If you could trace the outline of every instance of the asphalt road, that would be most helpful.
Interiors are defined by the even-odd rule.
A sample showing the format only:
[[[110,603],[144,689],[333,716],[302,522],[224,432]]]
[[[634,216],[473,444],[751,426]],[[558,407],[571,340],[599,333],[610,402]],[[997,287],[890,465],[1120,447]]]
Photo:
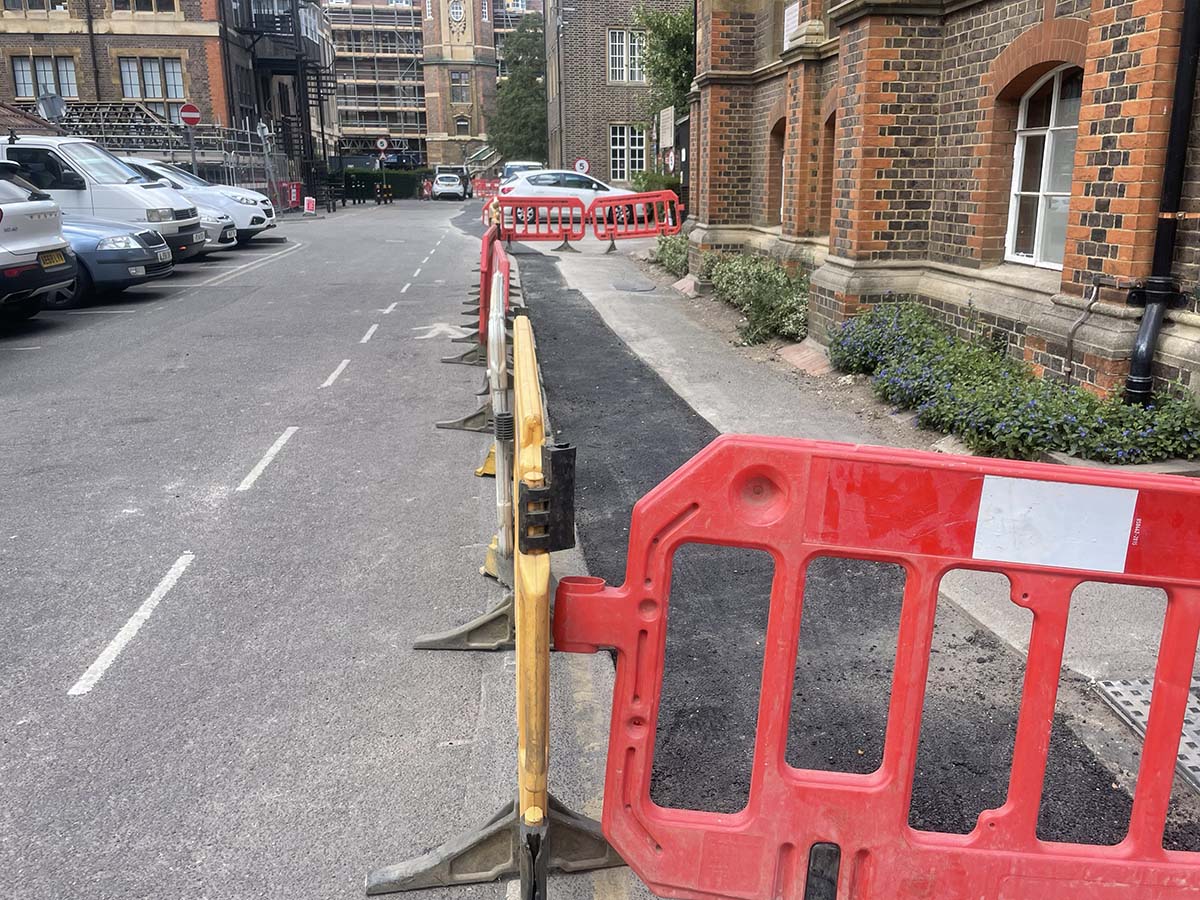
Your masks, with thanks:
[[[172,279],[76,313],[49,313],[0,333],[0,892],[10,898],[349,898],[361,896],[365,871],[421,851],[488,817],[513,791],[511,747],[491,739],[511,737],[511,678],[502,655],[418,653],[408,649],[413,638],[475,616],[501,596],[476,573],[494,526],[493,482],[471,477],[487,443],[477,436],[432,429],[432,422],[469,411],[481,370],[439,364],[470,284],[479,243],[450,224],[460,205],[412,203],[338,211],[332,218],[282,224],[278,238],[183,269]],[[434,895],[497,897],[504,888],[485,886]]]

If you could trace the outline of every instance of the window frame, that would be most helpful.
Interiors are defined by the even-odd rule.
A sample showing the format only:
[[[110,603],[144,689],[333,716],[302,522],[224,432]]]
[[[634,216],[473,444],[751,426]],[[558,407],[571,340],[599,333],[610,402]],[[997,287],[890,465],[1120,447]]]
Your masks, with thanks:
[[[181,15],[180,0],[110,0],[111,11],[118,14],[139,15]],[[151,9],[137,9],[137,3],[149,3]]]
[[[646,142],[647,128],[641,124],[616,122],[609,124],[609,176],[611,181],[629,182],[633,172],[646,171]],[[634,150],[639,150],[640,166],[634,167]],[[635,147],[634,135],[640,136],[640,141]],[[621,136],[621,143],[617,145],[616,138]]]
[[[166,122],[172,124],[181,124],[179,109],[188,102],[187,68],[183,57],[148,54],[136,56],[118,56],[117,61],[117,71],[123,100],[137,100]],[[147,66],[155,68],[157,96],[148,96],[145,74]],[[128,77],[131,73],[136,79],[136,94],[130,94]],[[176,74],[169,70],[168,63],[174,63],[178,69]],[[173,89],[179,92],[177,96],[172,94]]]
[[[73,55],[45,55],[31,56],[23,54],[12,56],[10,68],[13,83],[14,99],[34,101],[44,93],[43,79],[39,71],[39,64],[45,62],[50,67],[51,91],[66,99],[78,100],[78,90],[76,60]],[[28,82],[31,86],[33,93],[21,94],[19,86],[23,81],[18,78],[18,63],[28,66]],[[72,92],[68,93],[63,90],[63,85],[66,79],[62,77],[62,67],[64,63],[69,64],[71,74]]]
[[[622,27],[609,27],[607,31],[606,54],[607,82],[611,84],[645,85],[646,81],[644,58],[646,42],[646,34],[645,30]],[[638,48],[635,63],[634,46]]]
[[[469,105],[472,101],[471,97],[472,85],[471,74],[469,70],[451,70],[450,75],[450,104]],[[461,94],[465,94],[465,99],[455,99]]]
[[[1048,198],[1065,198],[1068,205],[1068,226],[1069,222],[1069,206],[1074,180],[1074,165],[1072,161],[1072,183],[1066,191],[1049,190],[1056,133],[1077,132],[1079,125],[1078,113],[1072,125],[1056,125],[1063,75],[1080,69],[1078,65],[1068,64],[1053,69],[1037,80],[1021,97],[1016,125],[1011,177],[1009,187],[1009,211],[1005,236],[1004,261],[1058,271],[1063,271],[1063,259],[1056,261],[1042,257],[1045,216]],[[1037,206],[1032,241],[1032,255],[1017,253],[1014,246],[1017,236],[1020,202],[1023,197],[1037,197]],[[1043,142],[1038,187],[1037,191],[1022,190],[1021,182],[1024,171],[1025,151],[1030,138],[1042,137]],[[1026,126],[1029,102],[1048,82],[1053,82],[1048,120],[1046,126],[1030,127]]]

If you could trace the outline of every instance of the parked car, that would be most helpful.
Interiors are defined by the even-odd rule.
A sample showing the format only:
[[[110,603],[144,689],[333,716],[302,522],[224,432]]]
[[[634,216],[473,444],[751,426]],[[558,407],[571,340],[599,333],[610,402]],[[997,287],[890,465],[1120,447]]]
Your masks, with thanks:
[[[164,183],[149,181],[96,143],[83,138],[40,135],[11,135],[0,138],[0,157],[18,163],[23,179],[51,196],[65,214],[99,218],[154,229],[166,239],[176,262],[190,257],[201,251],[206,240],[196,209],[178,192]]]
[[[499,195],[506,196],[545,198],[578,198],[587,208],[597,198],[610,198],[633,195],[633,191],[611,186],[589,176],[570,170],[529,170],[512,176],[499,187]],[[610,217],[617,221],[624,221],[628,218],[642,213],[641,208],[618,206],[610,210]],[[527,210],[518,206],[513,212],[518,222],[524,222],[533,212],[533,208]]]
[[[275,211],[271,200],[263,194],[248,189],[211,183],[175,165],[143,157],[127,156],[121,159],[148,179],[162,179],[195,203],[217,208],[230,216],[236,225],[238,243],[244,244],[256,235],[276,225]]]
[[[437,165],[434,170],[435,178],[435,186],[438,177],[444,174],[448,174],[456,176],[460,181],[464,190],[464,198],[473,198],[473,185],[468,168],[464,165]]]
[[[460,176],[452,173],[441,173],[436,176],[432,189],[432,198],[436,200],[446,197],[452,197],[462,200],[467,198],[467,191]]]
[[[161,234],[151,228],[140,229],[124,223],[85,217],[64,217],[62,231],[77,256],[77,276],[73,286],[46,295],[42,302],[46,308],[71,308],[81,305],[99,293],[117,293],[129,287],[167,276],[173,271],[174,264],[170,249]]]
[[[213,251],[234,248],[237,244],[237,229],[231,216],[221,209],[200,204],[197,208],[201,218],[201,225],[205,229],[207,240],[202,253],[206,254]]]
[[[501,175],[501,180],[506,181],[514,175],[523,172],[528,171],[541,170],[545,168],[543,164],[539,162],[527,161],[509,161],[504,164]]]
[[[76,277],[76,257],[62,231],[61,211],[51,197],[21,179],[18,174],[19,166],[10,162],[0,162],[0,315],[9,320],[22,320],[34,316],[41,307],[42,298],[51,293],[72,287]]]

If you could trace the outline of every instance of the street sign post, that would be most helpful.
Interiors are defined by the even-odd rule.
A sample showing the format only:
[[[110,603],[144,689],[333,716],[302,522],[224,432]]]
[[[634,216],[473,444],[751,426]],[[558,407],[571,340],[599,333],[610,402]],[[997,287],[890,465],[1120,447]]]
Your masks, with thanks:
[[[179,113],[181,122],[186,126],[191,162],[191,166],[193,175],[199,175],[198,171],[194,139],[194,128],[201,121],[201,113],[198,107],[191,103],[187,103],[180,107]]]

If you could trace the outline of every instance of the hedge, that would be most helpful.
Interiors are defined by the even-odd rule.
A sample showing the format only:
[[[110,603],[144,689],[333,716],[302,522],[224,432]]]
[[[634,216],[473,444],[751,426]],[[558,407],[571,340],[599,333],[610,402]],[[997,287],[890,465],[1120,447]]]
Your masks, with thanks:
[[[426,177],[433,178],[432,170],[384,170],[352,168],[344,170],[345,188],[347,197],[353,196],[353,183],[366,186],[368,197],[373,198],[376,184],[386,181],[391,186],[394,199],[412,199],[418,197],[421,183]]]
[[[910,303],[889,303],[860,314],[831,333],[830,360],[841,371],[870,375],[874,389],[883,399],[901,408],[917,410],[919,424],[959,436],[975,452],[1016,459],[1037,459],[1049,451],[1060,451],[1081,458],[1121,464],[1143,463],[1200,456],[1200,410],[1194,400],[1182,394],[1159,394],[1146,407],[1124,404],[1119,397],[1101,398],[1081,387],[1035,376],[1029,365],[979,341],[963,339],[948,333],[924,308]]]

